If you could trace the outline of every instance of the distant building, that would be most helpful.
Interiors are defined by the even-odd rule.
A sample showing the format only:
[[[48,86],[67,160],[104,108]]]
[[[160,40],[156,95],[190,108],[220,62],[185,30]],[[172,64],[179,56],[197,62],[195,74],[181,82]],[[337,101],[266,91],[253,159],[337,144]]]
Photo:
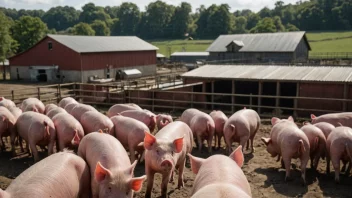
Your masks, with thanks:
[[[311,48],[308,42],[305,32],[282,32],[278,33],[270,33],[248,34],[220,35],[206,51],[209,52],[209,60],[212,61],[242,63],[265,63],[276,62],[281,63],[304,62],[308,61],[308,55]]]
[[[156,51],[158,48],[134,36],[121,36],[117,37],[109,36],[79,36],[57,35],[48,35],[31,48],[15,56],[10,58],[11,79],[21,79],[35,81],[60,82],[86,82],[94,76],[101,78],[116,78],[123,70],[138,69],[142,74],[142,76],[156,75]]]
[[[170,57],[171,62],[180,62],[194,64],[198,61],[204,62],[208,59],[209,53],[210,52],[174,52]]]
[[[166,57],[162,54],[161,53],[157,53],[157,63],[160,64],[164,63],[166,61]]]

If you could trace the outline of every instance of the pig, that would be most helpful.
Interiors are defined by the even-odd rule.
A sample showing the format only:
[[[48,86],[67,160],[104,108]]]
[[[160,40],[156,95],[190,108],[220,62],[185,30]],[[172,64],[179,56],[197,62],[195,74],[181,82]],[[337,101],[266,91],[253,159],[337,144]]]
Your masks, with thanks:
[[[352,127],[352,121],[351,123],[352,117],[352,112],[346,112],[344,113],[334,113],[322,115],[318,117],[317,117],[313,114],[311,114],[312,124],[314,124],[322,122],[326,122],[331,124],[335,126],[336,127],[343,125],[344,126]]]
[[[88,164],[90,168],[91,178],[91,184],[92,198],[104,197],[107,198],[119,197],[133,198],[133,191],[139,192],[146,177],[145,175],[140,177],[133,177],[134,169],[138,161],[135,161],[131,166],[131,164],[126,151],[117,139],[110,135],[102,133],[93,132],[85,136],[80,143],[78,150],[78,155],[82,157]]]
[[[131,103],[127,103],[129,104],[118,104],[114,105],[108,110],[107,115],[110,118],[117,115],[118,114],[122,113],[123,111],[132,110],[141,110],[143,109],[138,106],[138,105]]]
[[[320,122],[313,125],[317,127],[323,132],[326,139],[327,139],[331,132],[335,127],[335,126],[329,123],[325,122]],[[312,124],[308,122],[304,122],[303,125]]]
[[[57,105],[53,104],[47,104],[45,107],[45,114],[46,114],[51,110],[58,107]]]
[[[64,108],[69,104],[73,104],[71,103],[78,104],[78,103],[74,98],[70,97],[65,97],[67,98],[63,98],[59,103],[58,106],[62,108]]]
[[[133,118],[142,122],[147,125],[148,129],[149,127],[150,132],[152,132],[155,130],[156,124],[156,115],[150,112],[142,110],[129,110],[121,113],[121,115],[128,117]]]
[[[64,111],[64,109],[60,107],[57,107],[50,110],[50,111],[46,113],[47,116],[52,119],[54,116],[60,113],[67,113],[65,109]]]
[[[196,137],[199,151],[201,152],[202,151],[202,147],[204,140],[207,140],[208,146],[208,152],[212,154],[212,143],[215,131],[215,124],[213,119],[207,114],[196,109],[191,108],[184,111],[179,120],[187,124],[191,129],[193,133],[193,136]]]
[[[82,104],[78,104],[71,110],[70,114],[74,117],[79,121],[81,120],[81,116],[85,113],[89,111],[93,111],[97,112],[97,110],[93,107],[89,105]]]
[[[39,161],[38,151],[36,145],[43,146],[48,146],[48,155],[50,156],[53,152],[53,148],[55,143],[56,137],[56,130],[54,124],[50,118],[45,115],[35,112],[28,111],[30,112],[24,112],[18,119],[16,123],[16,127],[19,137],[19,141],[21,149],[23,152],[22,139],[25,140],[27,148],[30,147],[35,162]]]
[[[27,98],[22,102],[21,109],[23,112],[32,111],[37,112],[43,114],[45,113],[45,107],[44,105],[39,99],[35,98]]]
[[[68,148],[73,149],[78,148],[80,141],[84,136],[84,131],[82,126],[72,115],[65,113],[60,113],[55,115],[52,119],[53,122],[56,130],[57,142],[57,149],[61,151],[65,149],[63,148]]]
[[[3,97],[0,97],[0,106],[2,106],[8,108],[12,107],[16,107],[16,104],[12,101]]]
[[[101,113],[97,111],[89,111],[85,113],[81,116],[80,124],[81,123],[85,132],[85,134],[89,134],[91,132],[97,131],[100,129],[109,134],[114,135],[114,125],[113,123],[108,117]]]
[[[301,175],[304,184],[306,183],[305,176],[306,168],[310,155],[310,146],[308,138],[302,130],[300,130],[294,122],[294,118],[290,117],[288,119],[284,119],[280,120],[279,118],[273,117],[271,121],[273,126],[270,134],[270,138],[261,137],[261,140],[265,143],[267,152],[271,154],[272,158],[278,156],[278,157],[282,156],[282,162],[286,168],[286,172],[285,181],[288,181],[290,174],[291,159],[300,158],[301,164]]]
[[[214,120],[215,126],[215,146],[216,148],[216,143],[218,143],[218,148],[216,149],[220,149],[221,145],[221,140],[223,136],[223,132],[225,123],[227,122],[228,118],[222,111],[216,111],[214,110],[209,114],[212,118]]]
[[[18,117],[23,113],[21,109],[17,107],[10,107],[9,110],[11,112],[17,122]]]
[[[190,159],[192,172],[197,175],[194,181],[192,192],[192,196],[210,185],[218,184],[225,185],[230,185],[238,188],[238,192],[247,196],[245,197],[251,197],[251,190],[250,186],[246,177],[241,169],[244,162],[244,158],[241,146],[240,146],[228,157],[221,155],[214,155],[206,159],[195,157],[188,153]],[[209,196],[216,193],[220,193],[219,191],[224,190],[220,188],[212,192],[208,190]]]
[[[14,179],[5,191],[0,190],[0,197],[5,198],[49,197],[54,198],[86,198],[90,196],[90,176],[89,167],[83,159],[69,151],[65,151],[54,154],[33,165],[26,170]]]
[[[326,169],[328,174],[330,171],[330,161],[331,161],[335,171],[335,182],[339,184],[340,164],[340,159],[344,162],[350,162],[351,164],[352,158],[352,129],[348,127],[340,126],[341,127],[337,127],[332,131],[327,140],[327,145],[326,143],[328,153],[326,163],[327,161],[327,167]]]
[[[228,153],[232,153],[232,143],[235,142],[239,142],[241,146],[242,144],[242,148],[243,150],[247,141],[247,150],[249,150],[249,139],[251,142],[251,153],[255,152],[253,143],[254,139],[255,136],[260,127],[260,125],[261,121],[259,116],[258,113],[253,110],[249,109],[243,109],[239,111],[238,111],[231,116],[225,124],[224,127],[223,131],[225,140],[225,142],[227,146]]]
[[[210,184],[196,192],[191,198],[249,198],[251,197],[238,187],[233,185],[227,184]]]
[[[158,130],[160,130],[168,124],[174,121],[173,120],[173,119],[171,115],[162,114],[158,114],[160,115],[157,115],[156,119]]]
[[[67,113],[71,114],[71,111],[80,103],[71,103],[67,105],[66,105],[64,109],[65,109]]]
[[[114,135],[121,143],[124,147],[125,148],[129,150],[130,154],[131,163],[135,162],[135,150],[142,158],[142,153],[144,152],[144,148],[143,141],[144,143],[145,132],[146,132],[150,133],[149,128],[143,123],[139,121],[132,118],[121,116],[123,115],[118,115],[110,118],[114,125]]]
[[[10,111],[6,108],[2,106],[0,106],[0,147],[3,152],[5,149],[5,145],[3,141],[4,136],[6,138],[10,136],[11,140],[11,148],[13,156],[15,156],[15,146],[14,144],[17,132],[16,134],[16,130],[15,126],[16,122],[16,119]]]
[[[321,158],[325,158],[326,152],[326,138],[323,132],[317,127],[313,125],[304,125],[301,129],[306,135],[308,138],[310,146],[310,150],[311,168],[312,168],[316,170],[318,166],[320,157]]]
[[[161,191],[162,197],[166,197],[167,193],[167,188],[168,182],[173,180],[173,173],[174,169],[178,169],[178,187],[180,188],[184,186],[183,171],[185,167],[186,159],[186,154],[190,153],[192,150],[193,137],[191,129],[184,123],[179,121],[174,122],[169,124],[162,129],[154,136],[146,131],[145,134],[144,142],[145,152],[145,171],[147,175],[147,188],[145,196],[147,198],[151,197],[151,193],[153,186],[154,178],[154,174],[158,173],[162,174],[162,178]]]

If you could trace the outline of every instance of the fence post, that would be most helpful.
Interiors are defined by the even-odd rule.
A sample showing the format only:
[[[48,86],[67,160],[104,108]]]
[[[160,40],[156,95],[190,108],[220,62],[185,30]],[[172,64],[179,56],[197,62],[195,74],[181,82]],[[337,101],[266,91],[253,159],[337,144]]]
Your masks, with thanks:
[[[192,89],[191,98],[191,108],[195,107],[194,106],[194,103],[193,105],[194,101],[194,96],[193,91]],[[192,88],[193,90],[193,87]]]
[[[40,87],[37,87],[37,91],[38,99],[41,100],[40,95]]]
[[[107,87],[107,102],[110,103],[110,87]]]
[[[60,101],[62,99],[61,90],[61,84],[59,84],[58,87],[59,92],[58,97]]]
[[[175,93],[173,91],[173,103],[172,101],[173,105],[173,112],[175,112]]]
[[[154,107],[155,103],[154,98],[155,100],[155,93],[156,92],[152,91],[152,112],[154,112]]]
[[[252,103],[253,105],[252,101],[253,103],[252,98],[252,93],[250,93],[250,102],[249,109],[252,109]]]
[[[12,101],[16,100],[15,99],[14,90],[11,90],[11,93]]]
[[[260,116],[261,112],[261,100],[262,90],[263,84],[260,80],[259,85],[259,89],[258,96],[259,94],[258,101],[258,113]]]
[[[280,107],[279,109],[280,105],[280,97],[279,99],[280,95],[280,82],[277,81],[276,92],[276,97],[277,95],[276,100],[276,114],[277,116],[281,116]]]
[[[211,99],[212,105],[211,103],[211,108],[214,109],[214,94],[213,96],[214,92],[214,81],[212,81],[211,84],[211,92],[212,96],[211,94]]]
[[[297,97],[299,97],[300,85],[300,83],[297,83],[296,88],[296,95],[294,99],[294,111],[293,113],[295,118],[299,117],[298,116],[297,108],[298,106],[298,101]]]

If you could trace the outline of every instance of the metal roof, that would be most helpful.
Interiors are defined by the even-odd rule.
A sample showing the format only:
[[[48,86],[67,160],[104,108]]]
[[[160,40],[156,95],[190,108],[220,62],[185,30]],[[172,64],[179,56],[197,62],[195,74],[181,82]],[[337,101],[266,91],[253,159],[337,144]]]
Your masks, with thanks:
[[[139,38],[135,36],[82,36],[60,35],[56,35],[48,34],[47,36],[66,46],[75,51],[79,53],[105,52],[131,51],[143,51],[158,50],[158,48]]]
[[[171,56],[209,56],[209,52],[173,52],[175,53],[171,54]]]
[[[300,41],[304,38],[308,45],[310,50],[310,47],[306,37],[305,32],[301,31],[299,32],[291,32],[269,33],[247,34],[221,35],[212,43],[206,51],[211,52],[227,52],[226,46],[228,46],[231,42],[236,41],[240,41],[245,45],[238,52],[291,52],[295,51]]]
[[[157,58],[165,58],[165,56],[163,54],[159,53],[157,53]]]
[[[126,73],[124,74],[129,76],[130,75],[136,75],[143,74],[137,69],[131,69],[129,70],[124,70],[123,73]]]
[[[250,65],[206,65],[186,73],[181,76],[187,78],[223,79],[250,80],[280,81],[306,81],[329,82],[352,82],[352,67],[316,66],[286,66]]]

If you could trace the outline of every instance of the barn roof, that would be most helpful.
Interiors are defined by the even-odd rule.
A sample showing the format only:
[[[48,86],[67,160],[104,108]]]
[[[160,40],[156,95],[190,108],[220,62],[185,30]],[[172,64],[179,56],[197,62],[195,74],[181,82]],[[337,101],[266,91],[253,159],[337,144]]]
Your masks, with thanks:
[[[47,36],[51,38],[73,50],[79,53],[107,52],[131,51],[143,51],[158,50],[158,48],[139,38],[135,36],[82,36],[60,35],[56,35],[48,34]]]
[[[227,50],[226,46],[227,46],[232,42],[236,41],[237,42],[241,42],[245,45],[238,52],[294,52],[303,37],[307,44],[309,49],[311,49],[306,36],[305,32],[301,31],[298,32],[290,32],[270,33],[244,34],[221,35],[212,43],[206,51],[211,52],[226,52]]]
[[[275,81],[304,81],[311,82],[309,81],[324,82],[352,82],[352,67],[321,66],[286,66],[250,65],[206,65],[186,73],[181,76],[187,78],[207,79],[232,80],[252,80]]]
[[[209,56],[209,52],[173,52],[175,53],[171,54],[171,56]]]

